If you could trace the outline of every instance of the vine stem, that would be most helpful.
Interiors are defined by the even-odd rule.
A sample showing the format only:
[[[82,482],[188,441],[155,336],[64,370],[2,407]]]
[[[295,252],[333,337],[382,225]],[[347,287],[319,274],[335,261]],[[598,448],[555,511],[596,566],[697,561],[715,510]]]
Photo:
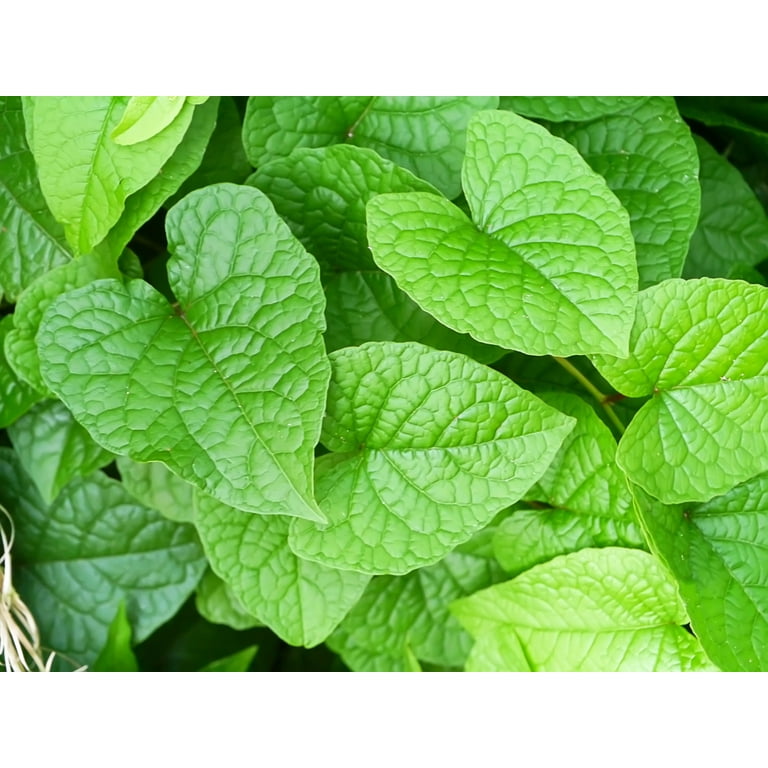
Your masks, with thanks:
[[[609,401],[609,397],[602,392],[580,371],[568,360],[554,355],[553,359],[559,364],[585,388],[596,400],[604,410],[612,423],[618,430],[620,434],[624,434],[625,427],[616,414]]]

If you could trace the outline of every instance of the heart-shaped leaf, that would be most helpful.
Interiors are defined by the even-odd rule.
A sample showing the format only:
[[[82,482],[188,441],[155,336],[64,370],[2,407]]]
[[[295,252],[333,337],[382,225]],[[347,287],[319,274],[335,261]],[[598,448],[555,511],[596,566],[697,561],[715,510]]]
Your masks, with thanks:
[[[369,239],[375,261],[424,309],[453,330],[470,333],[477,340],[534,355],[568,355],[609,350],[624,355],[633,319],[637,285],[634,243],[627,214],[602,178],[593,172],[574,148],[538,125],[508,112],[480,112],[470,120],[462,179],[473,220],[446,199],[424,193],[387,194],[376,197],[367,206]]]
[[[707,500],[768,469],[768,288],[737,281],[704,278],[696,280],[668,280],[641,293],[631,340],[631,356],[626,359],[600,355],[592,358],[600,373],[621,393],[634,397],[653,395],[630,423],[618,446],[617,461],[633,482],[666,503]]]
[[[317,461],[316,497],[330,524],[324,525],[292,523],[290,544],[298,555],[332,566],[369,573],[401,574],[436,562],[491,521],[497,513],[517,500],[544,471],[575,423],[496,372],[464,356],[411,343],[378,342],[336,351],[330,356],[333,369],[321,441],[332,452]]]
[[[178,203],[168,214],[169,281],[179,302],[171,307],[163,296],[143,281],[100,281],[57,298],[45,313],[37,338],[44,380],[95,438],[110,451],[142,461],[162,461],[177,474],[228,504],[252,512],[323,518],[312,499],[313,450],[318,438],[329,371],[322,341],[324,300],[317,265],[278,217],[264,194],[253,188],[224,184],[201,189]]]

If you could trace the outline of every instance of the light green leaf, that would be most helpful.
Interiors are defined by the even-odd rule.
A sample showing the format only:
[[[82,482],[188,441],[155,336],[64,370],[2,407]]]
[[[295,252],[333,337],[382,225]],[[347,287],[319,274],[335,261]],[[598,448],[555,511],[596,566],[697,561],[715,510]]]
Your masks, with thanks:
[[[287,643],[298,646],[312,647],[324,641],[359,598],[370,578],[355,572],[338,570],[297,557],[288,546],[288,518],[246,514],[200,494],[197,501],[195,521],[211,567],[229,586],[232,594],[248,612],[254,615]]]
[[[463,156],[467,123],[476,110],[496,108],[499,97],[390,96],[368,97],[348,97],[251,97],[248,102],[243,129],[243,140],[249,159],[254,166],[260,166],[277,157],[286,156],[299,147],[319,147],[340,143],[349,143],[375,150],[383,157],[411,171],[432,184],[450,198],[460,193],[459,173]]]
[[[688,620],[674,583],[655,557],[641,550],[610,548],[586,549],[559,557],[530,569],[510,581],[494,586],[453,603],[452,610],[464,627],[482,642],[482,657],[512,658],[515,672],[523,654],[533,671],[689,671],[714,669],[695,638],[682,627]],[[523,653],[517,654],[514,639],[506,640],[506,635],[516,636]],[[500,648],[492,646],[494,638],[506,643]]]
[[[400,288],[443,324],[460,332],[467,332],[480,341],[535,355],[569,355],[610,349],[625,354],[636,300],[637,274],[633,242],[627,214],[601,177],[594,173],[572,146],[533,123],[506,112],[481,112],[470,121],[462,180],[474,222],[446,199],[423,193],[383,194],[367,203],[369,241],[377,265],[394,276]]]
[[[137,462],[125,456],[117,458],[117,465],[123,485],[130,494],[143,504],[159,512],[168,519],[178,522],[194,522],[194,507],[195,487],[171,472],[166,465],[160,462]]]
[[[159,514],[135,502],[118,483],[98,472],[70,483],[49,507],[45,505],[13,452],[0,447],[0,502],[9,510],[15,525],[14,584],[38,622],[44,645],[76,664],[92,665],[105,645],[120,602],[125,602],[135,641],[140,642],[176,613],[194,589],[206,565],[194,529],[164,520]]]
[[[120,255],[139,227],[152,217],[169,197],[178,190],[183,182],[199,167],[216,124],[218,98],[194,111],[189,127],[174,152],[164,164],[161,172],[140,189],[126,198],[124,209],[119,219],[109,232],[104,242],[104,247],[112,254],[116,256]]]
[[[714,277],[733,277],[734,271],[745,266],[753,266],[768,257],[768,217],[758,198],[736,168],[699,136],[695,139],[701,162],[701,216],[691,241],[684,272],[685,277],[709,276]]]
[[[61,402],[49,400],[37,405],[8,429],[12,444],[26,472],[35,484],[44,504],[50,504],[62,489],[74,478],[86,476],[110,463],[114,456],[94,442],[86,430],[74,420],[73,416]]]
[[[501,96],[499,108],[511,110],[527,117],[555,121],[585,121],[620,112],[645,102],[645,97],[625,96]]]
[[[409,296],[399,289],[391,276],[378,270],[342,272],[330,278],[325,284],[327,329],[325,339],[328,352],[347,346],[356,346],[369,341],[416,341],[431,347],[465,354],[480,362],[488,364],[496,360],[504,354],[504,350],[477,341],[467,334],[459,334],[443,325],[421,309]]]
[[[659,555],[677,580],[681,595],[687,607],[693,628],[710,658],[725,671],[768,671],[768,531],[768,475],[763,474],[704,504],[665,506],[638,492],[638,512],[648,533],[653,550]]]
[[[768,469],[768,288],[737,281],[704,278],[697,280],[670,280],[641,293],[630,344],[631,356],[625,360],[596,354],[592,359],[601,374],[622,393],[631,396],[652,396],[631,422],[619,444],[616,460],[632,481],[666,503],[707,500]]]
[[[404,576],[379,576],[372,580],[361,598],[327,642],[330,648],[340,655],[346,664],[355,671],[407,671],[406,647],[418,659],[429,663],[451,667],[461,667],[466,659],[472,640],[448,611],[448,605],[457,598],[471,594],[502,579],[504,573],[494,561],[476,555],[453,552],[435,565],[417,570]]]
[[[243,630],[264,625],[258,619],[246,610],[229,585],[217,576],[210,568],[205,573],[198,586],[195,597],[195,603],[198,613],[210,623],[227,625],[237,630]]]
[[[139,672],[139,666],[132,648],[132,631],[126,608],[125,602],[121,600],[114,619],[109,626],[107,641],[95,662],[88,669],[93,672]]]
[[[258,651],[258,646],[254,645],[223,658],[212,662],[203,667],[198,671],[205,672],[247,672]]]
[[[408,171],[381,157],[374,151],[350,145],[337,145],[318,149],[297,149],[287,157],[274,160],[264,165],[248,178],[247,183],[259,188],[270,197],[278,213],[288,224],[295,235],[318,260],[324,272],[331,273],[342,270],[367,270],[376,268],[371,256],[366,234],[366,202],[380,193],[420,191],[438,194],[437,190]]]
[[[168,127],[138,147],[118,145],[111,137],[128,102],[128,97],[100,97],[25,97],[23,101],[28,140],[35,159],[40,185],[49,207],[55,218],[64,225],[66,237],[76,254],[86,253],[104,239],[110,229],[120,218],[127,198],[155,177],[181,141],[189,125],[195,106],[184,104],[180,114]]]
[[[526,657],[525,652],[516,634],[505,627],[491,630],[479,636],[475,641],[465,665],[465,672],[495,672],[499,671],[516,672],[524,672],[533,671]]]
[[[15,301],[23,289],[38,277],[54,267],[67,263],[71,258],[61,225],[56,221],[47,206],[38,182],[34,158],[27,145],[21,101],[18,97],[0,97],[0,223],[0,299],[4,294],[8,301]]]
[[[19,378],[6,359],[4,348],[7,335],[13,328],[13,316],[9,315],[0,319],[0,428],[4,428],[11,424],[41,399],[41,395]]]
[[[45,381],[100,444],[117,454],[143,461],[161,461],[184,480],[239,508],[256,513],[297,515],[323,520],[312,499],[313,450],[319,435],[328,371],[322,341],[324,300],[317,265],[291,234],[262,193],[252,188],[221,184],[194,192],[170,210],[166,222],[170,251],[169,280],[178,301],[173,307],[153,288],[139,279],[125,285],[108,279],[60,296],[46,311],[37,339]]]
[[[134,96],[129,99],[118,125],[112,130],[111,137],[118,145],[128,146],[146,141],[155,136],[170,125],[180,114],[185,103],[185,96]]]
[[[515,502],[544,471],[573,425],[573,420],[555,411],[499,374],[466,357],[412,343],[401,344],[381,342],[335,351],[331,356],[332,374],[321,441],[332,453],[317,460],[316,499],[330,522],[323,526],[293,521],[290,544],[298,555],[329,565],[369,573],[401,574],[436,562],[486,524],[502,509]]]
[[[690,240],[697,223],[700,209],[699,164],[698,154],[689,129],[678,113],[674,100],[670,97],[653,97],[646,99],[636,99],[620,113],[603,116],[585,123],[566,122],[549,126],[550,131],[572,143],[594,171],[602,175],[629,214],[637,252],[637,262],[641,288],[681,275]]]
[[[635,519],[632,497],[623,474],[615,463],[616,441],[592,408],[579,397],[565,392],[552,392],[539,395],[544,402],[577,419],[576,424],[545,473],[526,495],[527,501],[544,502],[549,508],[518,509],[501,522],[494,538],[494,553],[503,567],[511,573],[518,573],[558,555],[589,547],[622,546],[645,548],[644,537]]]
[[[5,353],[10,364],[21,379],[42,394],[52,396],[40,373],[40,363],[36,341],[36,336],[44,313],[56,297],[72,289],[89,285],[95,280],[110,277],[123,279],[114,259],[106,258],[99,254],[87,254],[42,275],[23,291],[19,298],[14,316],[14,326],[8,333],[5,342]]]

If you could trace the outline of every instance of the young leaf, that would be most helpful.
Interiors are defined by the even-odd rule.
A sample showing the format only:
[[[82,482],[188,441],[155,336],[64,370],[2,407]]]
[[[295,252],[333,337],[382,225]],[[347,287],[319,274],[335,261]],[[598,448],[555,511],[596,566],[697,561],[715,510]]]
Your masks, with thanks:
[[[114,259],[106,258],[99,254],[88,254],[52,270],[41,276],[26,289],[19,298],[14,316],[14,325],[8,332],[5,342],[5,353],[9,362],[19,377],[41,394],[53,396],[42,378],[36,338],[43,314],[57,296],[75,288],[86,286],[98,279],[111,277],[117,279],[123,279]]]
[[[757,264],[768,257],[768,217],[759,200],[736,168],[705,141],[699,137],[695,137],[701,163],[701,216],[692,238],[685,265],[684,276],[733,277],[736,269]]]
[[[470,121],[462,180],[474,222],[448,200],[424,193],[387,194],[376,197],[367,206],[369,239],[376,264],[394,276],[399,286],[424,309],[450,328],[471,334],[477,340],[534,355],[569,355],[610,349],[624,355],[633,318],[637,280],[634,247],[628,216],[602,178],[593,172],[573,147],[535,124],[508,112],[481,112]]]
[[[41,395],[19,378],[7,361],[4,349],[6,337],[13,327],[13,316],[9,315],[0,319],[0,428],[4,428],[11,424],[41,399]]]
[[[693,628],[710,658],[725,671],[768,671],[768,574],[766,556],[768,549],[768,475],[763,474],[704,504],[667,507],[639,493],[638,510],[653,548],[677,579],[682,598],[686,604]]]
[[[587,121],[629,109],[644,102],[646,97],[622,96],[501,96],[500,101],[500,108],[514,111],[527,117],[553,121]]]
[[[163,296],[145,282],[104,280],[58,297],[46,311],[37,338],[44,379],[100,444],[117,454],[143,461],[162,461],[180,477],[232,505],[250,512],[323,518],[312,499],[313,450],[319,434],[328,370],[322,342],[324,304],[317,265],[290,233],[263,194],[253,188],[222,184],[199,190],[176,205],[168,214],[169,280],[179,302],[172,308]]]
[[[217,576],[210,568],[205,573],[198,586],[195,596],[195,605],[199,614],[208,621],[212,623],[226,625],[237,630],[243,630],[264,625],[257,618],[246,610],[229,585]]]
[[[247,672],[258,651],[258,646],[253,645],[240,651],[218,660],[211,662],[199,670],[202,672]]]
[[[332,374],[321,441],[332,452],[317,461],[316,499],[330,522],[326,525],[292,523],[291,546],[298,555],[327,565],[369,573],[402,574],[437,561],[492,520],[499,511],[513,503],[540,477],[573,425],[573,420],[555,411],[496,372],[458,354],[430,349],[418,344],[381,342],[339,350],[331,354]]]
[[[94,442],[86,430],[74,420],[73,416],[61,402],[49,400],[37,405],[9,428],[8,432],[15,450],[26,472],[35,484],[44,504],[50,504],[62,489],[75,477],[83,477],[112,462],[113,455]]]
[[[78,664],[91,665],[104,647],[119,604],[125,600],[135,640],[139,643],[174,614],[194,589],[206,565],[194,529],[164,520],[159,514],[133,501],[118,483],[98,472],[70,483],[50,506],[45,505],[13,452],[0,447],[0,502],[9,510],[15,524],[14,575],[16,587],[37,620],[44,644]]]
[[[636,415],[620,441],[616,460],[632,481],[666,503],[707,500],[768,469],[768,288],[737,281],[704,278],[697,280],[670,280],[641,293],[630,345],[632,355],[626,360],[601,355],[591,358],[600,372],[618,391],[630,396],[654,395]]]
[[[483,643],[483,657],[512,658],[516,672],[523,656],[533,671],[686,671],[715,669],[702,650],[697,639],[682,627],[688,620],[673,581],[654,557],[643,551],[608,547],[603,549],[586,549],[559,557],[530,569],[508,582],[494,586],[453,603],[452,610],[464,627]],[[507,635],[519,640],[522,654],[516,653],[516,643],[504,640]],[[506,644],[500,648],[493,645],[494,639]]]
[[[132,632],[124,600],[119,605],[114,619],[110,625],[108,631],[107,641],[96,660],[89,668],[91,672],[139,672],[139,666],[132,649]]]
[[[214,99],[195,110],[188,128],[177,148],[163,166],[162,171],[143,187],[126,198],[124,209],[120,217],[108,234],[104,242],[104,247],[115,256],[119,256],[141,225],[151,218],[163,204],[199,166],[216,123],[218,99]]]
[[[375,150],[383,157],[409,170],[434,185],[450,198],[460,193],[459,175],[464,149],[466,127],[470,118],[477,110],[496,108],[499,97],[399,97],[393,96],[355,97],[251,97],[248,102],[243,129],[243,140],[249,159],[254,166],[260,166],[277,157],[286,156],[299,147],[319,147],[339,143],[349,143]]]
[[[248,612],[254,615],[287,643],[298,646],[313,647],[326,639],[360,597],[369,580],[368,576],[354,572],[338,570],[297,557],[288,546],[289,519],[275,516],[249,515],[199,493],[196,506],[195,522],[212,568],[229,586],[232,594]]]
[[[111,138],[119,145],[128,146],[146,141],[155,136],[170,125],[180,114],[185,103],[185,96],[133,96],[128,102],[118,124],[111,133]]]
[[[646,99],[636,99],[621,112],[600,117],[585,123],[566,122],[549,126],[551,132],[573,144],[594,171],[600,174],[628,212],[637,251],[637,262],[641,288],[681,275],[690,239],[698,221],[700,208],[699,159],[690,130],[681,118],[671,97],[653,97]]]
[[[111,137],[129,100],[125,97],[100,97],[26,97],[23,101],[28,140],[36,163],[39,182],[48,205],[55,218],[64,225],[66,237],[76,254],[86,253],[99,243],[121,216],[127,197],[145,185],[156,176],[181,141],[191,120],[195,107],[185,103],[179,116],[165,129],[137,147],[118,145]]]
[[[0,223],[0,300],[3,295],[10,301],[15,301],[21,292],[38,277],[54,267],[67,263],[72,258],[66,245],[63,229],[48,209],[37,179],[35,161],[27,145],[21,103],[19,97],[0,97]]]
[[[117,458],[117,465],[123,485],[130,494],[144,505],[156,510],[168,519],[178,522],[194,522],[194,507],[195,487],[171,472],[162,462],[137,462],[125,456]]]
[[[503,571],[492,560],[473,554],[453,552],[434,565],[414,571],[404,576],[380,576],[373,579],[359,601],[326,643],[355,671],[405,671],[408,666],[404,648],[410,648],[415,657],[429,663],[450,667],[462,667],[473,642],[448,610],[448,605],[457,598],[471,594],[502,579]]]
[[[518,573],[558,555],[589,547],[622,546],[644,548],[645,544],[642,533],[635,520],[632,497],[623,474],[615,463],[616,441],[592,408],[579,397],[565,392],[552,392],[539,395],[546,403],[577,419],[575,428],[566,438],[558,453],[543,476],[526,494],[526,500],[546,503],[550,508],[516,510],[500,523],[494,538],[494,553],[503,567],[511,573]]]

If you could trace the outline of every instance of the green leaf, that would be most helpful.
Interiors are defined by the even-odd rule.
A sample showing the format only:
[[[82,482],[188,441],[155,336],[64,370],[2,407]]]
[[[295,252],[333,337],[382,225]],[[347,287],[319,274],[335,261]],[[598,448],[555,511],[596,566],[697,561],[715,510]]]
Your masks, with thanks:
[[[139,279],[126,284],[107,279],[61,296],[47,309],[37,337],[44,380],[100,444],[117,454],[143,461],[161,461],[180,477],[232,505],[251,512],[324,518],[312,500],[313,450],[319,434],[328,372],[322,341],[324,300],[317,265],[291,234],[262,193],[252,188],[221,184],[191,194],[169,212],[166,223],[170,250],[169,281],[179,302],[172,307],[155,289]]]
[[[119,256],[139,228],[157,212],[161,206],[201,164],[204,153],[216,124],[218,99],[214,99],[199,109],[195,109],[189,127],[174,152],[163,165],[161,172],[143,187],[126,198],[123,212],[106,237],[104,245],[113,255]]]
[[[564,355],[609,350],[624,355],[633,317],[637,280],[634,249],[628,216],[602,178],[591,170],[573,147],[535,124],[506,112],[481,112],[470,121],[463,175],[464,189],[475,223],[446,199],[423,193],[381,194],[368,203],[368,232],[374,259],[424,309],[453,330],[470,333],[477,340],[534,355]]]
[[[72,257],[67,248],[63,229],[48,209],[37,179],[35,161],[27,145],[21,103],[19,97],[0,97],[0,223],[0,298],[4,295],[8,301],[15,301],[23,289],[48,270],[68,262]]]
[[[586,123],[562,123],[548,126],[552,132],[573,144],[594,171],[602,175],[629,214],[637,252],[637,262],[641,288],[681,275],[690,240],[697,223],[700,209],[699,158],[689,128],[681,118],[671,97],[653,97],[646,99],[636,99],[619,113],[599,117]]]
[[[175,203],[185,195],[199,188],[220,182],[242,183],[252,171],[242,144],[242,125],[237,106],[232,97],[220,97],[216,125],[198,169],[185,181],[177,192],[170,199],[169,203]],[[193,125],[200,110],[196,110]]]
[[[587,121],[629,109],[644,102],[646,97],[622,96],[501,96],[500,101],[500,108],[514,111],[527,117],[554,121]]]
[[[50,504],[64,487],[74,478],[86,476],[110,463],[114,456],[94,442],[86,430],[74,420],[73,416],[61,402],[49,400],[37,405],[8,429],[12,444],[26,472],[35,484],[44,504]]]
[[[435,565],[417,570],[404,576],[380,576],[373,579],[359,601],[326,643],[355,671],[407,671],[407,647],[417,659],[430,663],[450,667],[462,667],[473,641],[448,611],[448,605],[457,598],[469,595],[502,579],[503,571],[491,560],[477,555],[453,552]]]
[[[494,586],[452,604],[452,610],[464,627],[482,642],[482,657],[487,660],[495,657],[506,663],[511,657],[516,672],[524,656],[533,671],[689,671],[714,669],[695,638],[682,627],[688,620],[674,583],[657,560],[645,551],[610,548],[586,549],[559,557],[530,569],[508,582]],[[523,653],[517,653],[515,637]],[[504,643],[500,648],[494,640]]]
[[[194,522],[194,509],[195,487],[171,472],[165,464],[158,462],[140,463],[122,455],[116,461],[123,485],[130,494],[143,504],[159,512],[168,519],[178,522]]]
[[[768,288],[737,281],[704,278],[697,280],[670,280],[641,293],[630,344],[631,355],[627,360],[600,355],[592,358],[600,373],[621,392],[630,396],[653,395],[632,420],[619,444],[616,460],[632,481],[666,503],[707,500],[768,469]]]
[[[318,149],[296,149],[290,156],[274,160],[264,165],[247,179],[247,183],[257,187],[269,196],[278,212],[309,252],[317,258],[324,272],[376,269],[367,242],[365,208],[370,199],[380,193],[417,191],[437,193],[435,188],[371,150],[349,145],[337,145]]]
[[[41,399],[41,395],[19,378],[8,362],[4,350],[6,337],[13,327],[14,317],[9,315],[0,319],[0,428],[4,428],[11,424]]]
[[[540,393],[541,400],[576,419],[576,426],[567,437],[546,472],[526,494],[527,501],[544,502],[549,508],[533,508],[516,510],[501,522],[494,538],[494,553],[503,567],[511,573],[519,573],[559,555],[590,547],[621,546],[645,548],[644,537],[635,519],[632,497],[623,474],[615,464],[616,442],[611,433],[589,405],[577,396],[562,392]]]
[[[240,651],[210,663],[198,671],[205,672],[247,672],[258,651],[258,646],[254,645],[246,648]]]
[[[684,276],[689,277],[705,276],[716,277],[733,277],[735,271],[744,266],[753,266],[768,257],[768,217],[755,194],[735,167],[700,137],[695,137],[701,163],[701,216],[693,236],[685,265]]]
[[[217,576],[210,568],[205,573],[198,586],[195,597],[195,603],[198,613],[209,622],[216,624],[223,624],[237,630],[244,630],[263,625],[258,619],[246,610],[229,585]]]
[[[260,166],[277,157],[286,156],[299,147],[319,147],[340,143],[349,143],[375,150],[383,157],[411,171],[435,186],[449,198],[460,193],[459,173],[463,156],[467,123],[476,110],[496,108],[499,97],[394,96],[354,97],[251,97],[248,102],[243,129],[243,140],[250,162],[255,166]]]
[[[638,510],[653,549],[674,575],[691,619],[691,624],[709,657],[725,671],[768,671],[768,572],[766,568],[768,545],[768,475],[763,474],[704,504],[667,507],[639,493]]]
[[[381,342],[335,351],[331,356],[332,374],[321,441],[332,453],[317,460],[316,499],[330,522],[325,526],[293,521],[290,544],[298,555],[336,567],[371,573],[401,574],[436,562],[486,524],[502,509],[515,502],[544,471],[573,425],[573,420],[557,412],[494,371],[466,357],[413,343],[401,344]]]
[[[99,254],[88,254],[47,272],[26,288],[19,298],[14,316],[14,326],[8,333],[5,342],[5,353],[9,362],[19,377],[40,393],[53,396],[42,378],[36,338],[43,315],[55,298],[69,290],[90,285],[94,280],[110,277],[123,279],[114,259],[105,258]]]
[[[117,145],[128,146],[146,141],[155,136],[165,129],[180,115],[185,103],[185,96],[134,96],[129,99],[118,125],[111,131],[111,137]]]
[[[194,106],[185,103],[179,116],[165,129],[138,147],[118,145],[111,137],[128,102],[128,97],[25,97],[23,101],[28,140],[35,159],[40,185],[49,207],[55,218],[64,225],[66,237],[76,254],[86,253],[101,242],[122,214],[126,198],[154,178],[182,140],[192,118]]]
[[[275,516],[250,515],[226,506],[206,496],[198,495],[195,521],[211,567],[229,586],[232,594],[248,612],[254,615],[287,643],[298,646],[312,647],[324,641],[359,598],[370,578],[355,572],[338,570],[297,557],[288,546],[289,519]]]
[[[114,619],[109,626],[107,640],[97,659],[90,667],[91,672],[139,672],[139,666],[132,649],[132,631],[126,608],[125,602],[121,601]]]
[[[15,525],[14,584],[37,620],[44,645],[76,664],[92,665],[104,647],[120,602],[125,601],[135,641],[140,642],[175,614],[194,589],[206,565],[194,529],[164,520],[159,514],[135,502],[118,483],[98,472],[70,483],[50,506],[45,505],[14,454],[0,447],[0,502],[9,510]]]

